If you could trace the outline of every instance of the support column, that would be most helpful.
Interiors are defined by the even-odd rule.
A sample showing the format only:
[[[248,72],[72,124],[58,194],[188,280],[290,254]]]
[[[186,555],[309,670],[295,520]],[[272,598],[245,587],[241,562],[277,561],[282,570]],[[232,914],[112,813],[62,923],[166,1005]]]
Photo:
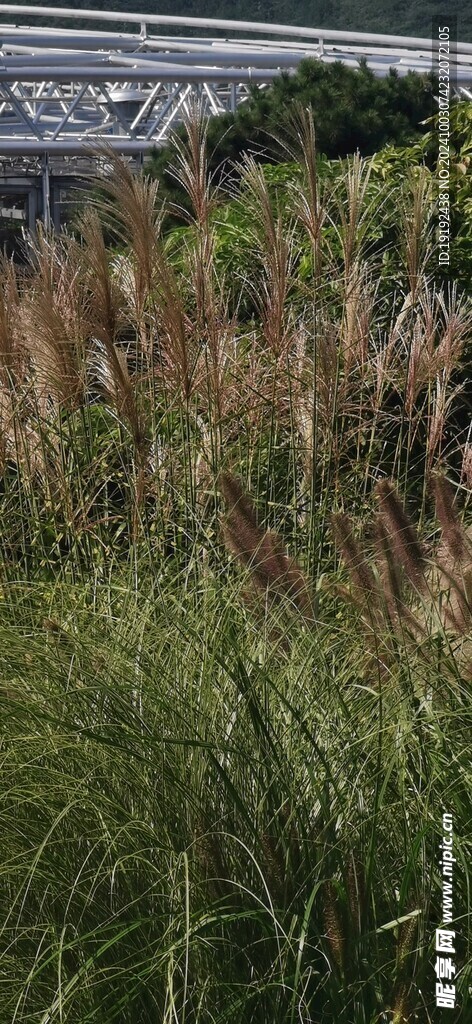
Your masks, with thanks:
[[[42,187],[43,209],[43,222],[46,230],[50,230],[51,226],[50,193],[49,168],[49,158],[48,154],[44,154],[42,158]]]

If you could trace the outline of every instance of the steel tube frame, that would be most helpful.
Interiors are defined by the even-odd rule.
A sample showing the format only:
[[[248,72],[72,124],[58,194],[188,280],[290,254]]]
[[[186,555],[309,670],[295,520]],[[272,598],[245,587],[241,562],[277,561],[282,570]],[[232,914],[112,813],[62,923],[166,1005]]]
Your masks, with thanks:
[[[250,32],[303,38],[339,40],[344,42],[353,41],[384,44],[397,46],[405,42],[405,37],[389,34],[376,34],[340,31],[323,28],[307,28],[290,25],[270,24],[266,22],[251,22],[223,19],[201,18],[119,12],[115,12],[64,8],[26,6],[18,5],[0,5],[0,14],[4,13],[45,17],[92,20],[143,24],[209,28],[239,32],[245,30]],[[431,40],[423,37],[413,37],[408,39],[411,45],[418,47],[431,48]],[[459,44],[467,52],[472,53],[472,44]]]
[[[401,77],[413,69],[423,73],[432,69],[434,44],[430,39],[301,27],[297,26],[200,17],[188,18],[163,15],[0,4],[0,17],[19,15],[140,27],[136,33],[107,30],[32,28],[0,24],[0,163],[22,157],[26,162],[42,157],[44,207],[48,206],[48,183],[53,157],[97,159],[101,140],[125,156],[140,158],[155,146],[162,146],[194,96],[209,113],[233,111],[247,99],[251,85],[264,89],[282,72],[293,73],[306,56],[330,63],[339,60],[355,68],[362,55],[378,77],[387,76],[392,66]],[[450,42],[450,59],[455,91],[470,97],[472,93],[472,43]],[[196,27],[210,33],[200,38],[176,34]],[[176,35],[150,35],[160,27],[175,27]],[[238,38],[223,38],[211,33],[238,33]]]

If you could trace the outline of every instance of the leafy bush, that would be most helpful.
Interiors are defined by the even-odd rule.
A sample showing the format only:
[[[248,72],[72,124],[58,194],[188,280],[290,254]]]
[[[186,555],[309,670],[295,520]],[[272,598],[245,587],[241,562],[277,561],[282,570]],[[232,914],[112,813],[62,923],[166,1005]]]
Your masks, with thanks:
[[[364,156],[371,155],[387,143],[402,146],[414,143],[426,131],[421,122],[431,115],[437,83],[435,77],[410,73],[401,79],[392,69],[384,79],[377,78],[362,59],[356,71],[339,61],[328,65],[312,59],[303,60],[294,75],[283,74],[266,90],[253,89],[249,99],[234,113],[211,117],[208,126],[209,169],[216,181],[223,181],[232,165],[248,151],[259,153],[261,159],[286,160],[286,146],[293,143],[292,111],[295,105],[313,108],[318,152],[333,160],[358,151]],[[147,172],[159,180],[161,188],[170,201],[188,210],[188,199],[169,169],[172,153],[172,143],[152,153],[146,167]],[[177,136],[184,141],[187,129],[183,126],[177,130]]]

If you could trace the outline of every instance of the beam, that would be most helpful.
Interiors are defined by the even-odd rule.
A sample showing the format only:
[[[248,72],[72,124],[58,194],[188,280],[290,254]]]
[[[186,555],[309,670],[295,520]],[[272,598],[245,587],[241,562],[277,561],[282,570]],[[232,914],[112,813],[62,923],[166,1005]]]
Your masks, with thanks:
[[[0,13],[70,19],[83,19],[145,25],[165,25],[185,27],[198,27],[239,32],[246,31],[257,34],[261,33],[289,37],[324,39],[369,43],[376,42],[383,45],[397,46],[405,43],[406,36],[348,32],[323,28],[307,28],[291,25],[272,24],[267,22],[251,22],[222,19],[183,17],[137,13],[103,11],[23,5],[0,5]],[[432,41],[423,37],[410,37],[407,42],[413,46],[432,49]],[[458,45],[466,52],[472,53],[472,44],[456,44],[451,40],[451,47]]]

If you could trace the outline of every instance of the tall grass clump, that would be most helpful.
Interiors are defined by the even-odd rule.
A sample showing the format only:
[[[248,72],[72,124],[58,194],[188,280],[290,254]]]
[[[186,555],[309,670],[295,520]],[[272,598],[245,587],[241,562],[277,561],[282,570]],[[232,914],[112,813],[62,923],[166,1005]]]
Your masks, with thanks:
[[[207,1024],[309,1024],[376,1024],[441,1020],[435,1001],[435,931],[443,922],[439,852],[444,811],[453,817],[455,857],[453,899],[457,1003],[450,1022],[468,1018],[470,982],[471,646],[470,444],[466,385],[471,323],[470,300],[436,281],[431,225],[435,207],[424,169],[398,184],[396,220],[368,160],[344,160],[322,176],[310,113],[297,110],[287,180],[245,158],[225,192],[209,176],[205,124],[197,109],[189,112],[187,144],[176,138],[173,173],[187,192],[187,226],[165,235],[166,212],[157,185],[107,153],[112,172],[70,236],[38,232],[23,270],[4,259],[0,267],[1,821],[0,947],[3,972],[0,1024]]]

